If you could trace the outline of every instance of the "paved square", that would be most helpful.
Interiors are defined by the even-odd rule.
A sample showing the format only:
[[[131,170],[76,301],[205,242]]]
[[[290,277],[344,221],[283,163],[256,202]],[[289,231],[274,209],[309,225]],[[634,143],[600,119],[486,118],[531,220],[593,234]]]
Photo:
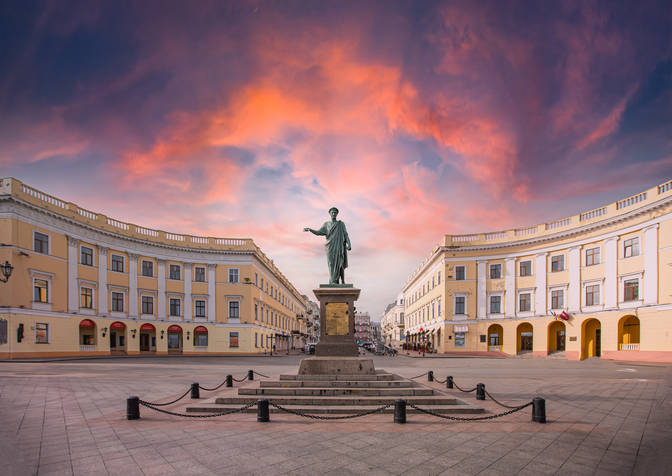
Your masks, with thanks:
[[[523,359],[375,357],[376,367],[410,378],[431,369],[440,380],[451,374],[460,386],[470,388],[483,381],[491,395],[505,403],[525,403],[535,396],[546,398],[548,424],[531,423],[531,408],[498,419],[479,422],[452,422],[425,415],[409,414],[407,425],[394,424],[390,414],[340,421],[315,421],[288,414],[271,414],[271,423],[257,423],[255,414],[236,414],[206,419],[187,419],[157,413],[142,407],[139,421],[126,421],[126,398],[134,394],[151,401],[168,401],[182,394],[193,381],[210,388],[222,382],[228,373],[240,378],[250,369],[275,377],[282,373],[296,373],[300,357],[147,357],[31,363],[0,362],[0,456],[3,462],[2,474],[91,474],[156,475],[179,474],[368,474],[454,475],[557,474],[669,474],[672,463],[672,366],[632,364],[596,360],[578,361]],[[493,414],[504,410],[491,401],[477,402]],[[475,395],[449,390],[457,396],[475,404]],[[202,398],[211,398],[227,389],[201,393]],[[187,399],[167,408],[182,412]]]

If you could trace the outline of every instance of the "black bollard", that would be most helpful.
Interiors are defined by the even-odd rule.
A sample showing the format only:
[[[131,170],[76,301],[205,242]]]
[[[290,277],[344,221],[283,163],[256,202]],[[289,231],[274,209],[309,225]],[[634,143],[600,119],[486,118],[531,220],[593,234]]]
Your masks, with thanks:
[[[534,397],[533,402],[532,421],[540,423],[546,423],[545,399],[538,397]]]
[[[226,376],[226,382],[225,386],[228,387],[232,387],[233,385],[233,379],[231,374],[230,374]]]
[[[133,396],[127,399],[127,420],[136,420],[140,418],[139,407],[139,397]]]
[[[406,401],[402,399],[398,399],[395,401],[394,414],[394,423],[399,423],[401,424],[406,423]]]
[[[429,370],[427,374],[427,378],[428,382],[433,382],[434,380],[434,376],[433,371]]]
[[[192,383],[191,386],[191,399],[198,399],[200,398],[200,394],[199,383]]]
[[[247,377],[249,381],[253,381],[254,379],[254,371],[252,370],[248,370],[248,374]]]
[[[269,422],[270,420],[269,403],[269,399],[259,399],[258,401],[257,422]]]
[[[455,388],[454,387],[453,377],[451,376],[447,376],[446,381],[446,388],[451,389]]]
[[[476,399],[479,400],[485,400],[485,386],[483,383],[479,383],[478,385],[477,383],[476,395]]]

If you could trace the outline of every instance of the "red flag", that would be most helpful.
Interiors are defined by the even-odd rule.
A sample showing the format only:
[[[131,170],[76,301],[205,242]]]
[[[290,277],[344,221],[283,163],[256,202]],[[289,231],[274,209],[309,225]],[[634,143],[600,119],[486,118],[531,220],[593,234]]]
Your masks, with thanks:
[[[570,316],[565,312],[567,311],[564,311],[558,316],[562,319],[566,321],[569,320]]]

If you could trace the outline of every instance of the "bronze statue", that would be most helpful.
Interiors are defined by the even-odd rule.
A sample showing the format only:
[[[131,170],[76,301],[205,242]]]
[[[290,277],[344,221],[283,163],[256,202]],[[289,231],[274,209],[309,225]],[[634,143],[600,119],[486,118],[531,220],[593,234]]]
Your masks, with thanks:
[[[335,206],[328,211],[331,216],[331,221],[325,222],[319,230],[315,230],[308,227],[304,228],[304,232],[308,231],[319,236],[326,236],[326,250],[330,276],[330,280],[329,284],[339,284],[339,279],[341,284],[345,284],[344,277],[344,269],[348,267],[347,251],[351,251],[351,245],[345,225],[342,221],[336,219],[339,211]]]

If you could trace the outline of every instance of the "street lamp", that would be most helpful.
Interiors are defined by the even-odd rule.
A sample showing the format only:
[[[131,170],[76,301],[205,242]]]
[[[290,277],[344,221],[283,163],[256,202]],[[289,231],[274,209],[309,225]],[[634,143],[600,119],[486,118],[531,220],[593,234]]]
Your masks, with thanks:
[[[11,275],[13,270],[13,266],[7,261],[5,261],[5,263],[1,265],[0,266],[2,273],[2,277],[0,277],[0,281],[4,282],[6,283]]]

